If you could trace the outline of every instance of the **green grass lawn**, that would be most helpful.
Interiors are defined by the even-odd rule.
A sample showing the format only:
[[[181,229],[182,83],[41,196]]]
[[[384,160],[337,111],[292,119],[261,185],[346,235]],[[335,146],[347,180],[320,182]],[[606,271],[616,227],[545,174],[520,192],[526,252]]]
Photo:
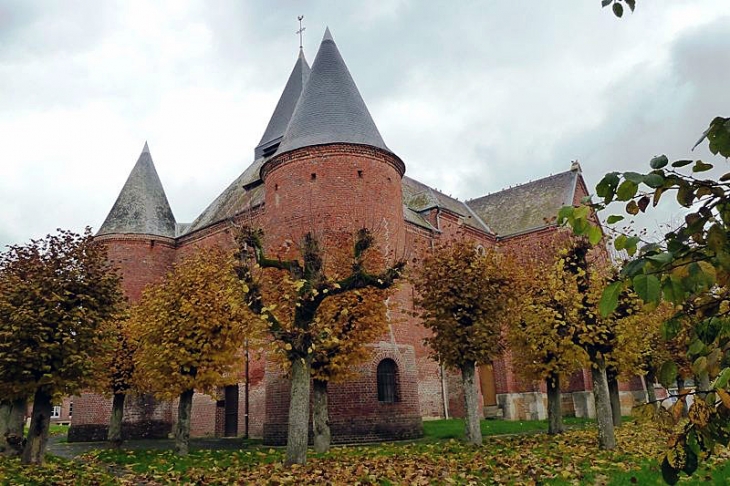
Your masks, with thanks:
[[[49,436],[52,437],[59,436],[63,436],[67,435],[69,427],[68,425],[63,425],[51,424],[49,427]],[[24,428],[24,434],[27,435],[28,429],[27,424]]]
[[[544,420],[531,420],[517,421],[495,420],[481,420],[481,429],[483,436],[543,432],[548,431],[548,423]],[[431,440],[449,439],[453,438],[458,439],[464,437],[464,419],[450,419],[448,420],[436,420],[424,421],[424,439]],[[580,418],[566,417],[563,422],[568,429],[583,427],[594,422],[593,420]]]
[[[53,437],[58,436],[63,436],[67,435],[69,429],[69,425],[59,425],[51,424],[49,430],[49,436]]]

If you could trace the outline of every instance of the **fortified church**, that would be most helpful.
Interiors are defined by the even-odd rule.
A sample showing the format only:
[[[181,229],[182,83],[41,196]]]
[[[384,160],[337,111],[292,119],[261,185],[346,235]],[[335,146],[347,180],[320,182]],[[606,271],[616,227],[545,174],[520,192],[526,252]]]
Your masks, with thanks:
[[[464,237],[483,247],[499,247],[507,251],[529,251],[556,233],[555,216],[561,206],[578,203],[588,192],[577,162],[567,171],[466,202],[458,201],[404,174],[408,165],[385,144],[328,29],[310,68],[301,51],[249,166],[191,223],[176,222],[146,144],[95,240],[106,244],[111,262],[122,270],[124,290],[131,302],[139,300],[143,287],[159,280],[184,256],[214,245],[233,247],[234,228],[244,224],[264,229],[266,252],[285,258],[293,256],[297,240],[310,230],[323,235],[355,231],[365,226],[373,229],[385,259],[400,257],[405,249],[416,256],[441,243]],[[413,315],[413,289],[403,282],[388,303],[391,326],[386,336],[372,344],[372,359],[360,366],[356,379],[329,386],[330,420],[334,443],[419,437],[422,433],[422,419],[463,415],[463,397],[459,376],[439,366],[422,342],[429,333]],[[193,435],[262,437],[266,444],[282,444],[286,440],[289,382],[265,354],[251,351],[246,369],[240,371],[239,384],[221,389],[217,397],[195,394],[191,426]],[[478,369],[485,415],[514,420],[546,418],[545,396],[538,385],[519,381],[507,351],[502,359]],[[126,437],[168,436],[176,419],[177,405],[143,396],[129,398],[123,428]],[[112,401],[87,392],[75,398],[69,440],[104,440]],[[588,417],[594,413],[589,371],[575,373],[564,388],[564,412]],[[630,405],[631,388],[640,390],[633,381],[623,396]]]

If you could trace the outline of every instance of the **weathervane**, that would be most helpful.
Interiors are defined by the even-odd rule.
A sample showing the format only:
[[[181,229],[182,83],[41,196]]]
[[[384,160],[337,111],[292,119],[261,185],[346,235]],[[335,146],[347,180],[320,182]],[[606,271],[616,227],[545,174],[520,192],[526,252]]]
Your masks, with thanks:
[[[300,43],[300,49],[303,49],[302,40],[303,33],[306,29],[306,27],[302,27],[302,21],[304,17],[305,16],[301,15],[297,17],[299,22],[299,30],[295,32],[295,33],[299,35]]]

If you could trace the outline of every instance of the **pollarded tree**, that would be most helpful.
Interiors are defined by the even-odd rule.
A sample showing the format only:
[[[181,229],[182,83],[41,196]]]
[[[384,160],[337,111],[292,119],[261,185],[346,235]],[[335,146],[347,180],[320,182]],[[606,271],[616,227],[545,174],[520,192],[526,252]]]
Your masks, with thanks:
[[[633,336],[635,346],[618,346],[612,354],[612,360],[618,364],[619,370],[627,374],[644,374],[648,403],[659,406],[654,390],[654,385],[661,374],[661,366],[674,355],[673,349],[679,349],[680,341],[676,340],[667,341],[662,334],[662,326],[665,321],[671,318],[674,313],[673,307],[665,303],[654,309],[644,309],[636,315],[635,325],[638,332]],[[683,346],[683,352],[686,356],[687,347]]]
[[[6,364],[0,371],[4,376],[0,376],[0,433],[0,453],[4,455],[18,455],[22,453],[22,447],[24,423],[24,418],[27,406],[27,398],[33,394],[33,386],[30,380],[23,382],[16,381],[20,377],[14,377],[4,374],[8,372]],[[8,319],[12,309],[5,307],[11,303],[8,299],[18,290],[10,268],[2,267],[0,271],[0,310],[1,319]],[[11,328],[9,321],[0,322],[2,329],[2,341],[13,338],[23,339],[17,334],[23,332],[19,327]],[[10,358],[3,356],[4,360]]]
[[[94,378],[93,357],[104,344],[103,323],[111,318],[119,311],[123,298],[117,274],[109,267],[104,247],[93,243],[91,231],[88,227],[82,236],[65,230],[21,246],[12,246],[0,256],[0,333],[0,383],[9,398],[22,398],[33,394],[33,411],[23,458],[24,463],[41,463],[44,457],[54,395],[71,395],[91,385]]]
[[[581,367],[587,360],[584,350],[575,344],[573,335],[580,317],[582,297],[578,292],[577,274],[566,271],[563,257],[559,254],[551,264],[536,264],[523,270],[518,310],[512,317],[508,330],[508,335],[511,349],[520,350],[513,355],[515,367],[524,378],[542,380],[546,382],[548,403],[549,434],[556,434],[564,431],[562,415],[560,386],[563,378]]]
[[[314,349],[311,368],[313,379],[313,412],[314,447],[316,452],[324,452],[328,450],[331,442],[331,435],[329,427],[327,389],[329,382],[338,382],[352,376],[357,365],[367,360],[372,355],[372,348],[365,345],[373,342],[387,331],[388,325],[386,303],[388,291],[374,288],[365,288],[336,296],[323,302],[315,318],[316,325],[321,330]]]
[[[574,327],[570,333],[575,344],[584,349],[589,358],[595,403],[599,446],[605,449],[613,449],[616,445],[612,412],[606,370],[607,366],[606,355],[612,348],[611,344],[615,338],[615,329],[611,317],[602,319],[598,312],[598,298],[605,278],[600,270],[589,264],[588,253],[592,246],[584,237],[571,241],[571,245],[561,260],[566,272],[574,275],[577,295],[581,298]]]
[[[476,251],[475,244],[465,241],[459,241],[437,249],[425,259],[413,279],[418,296],[415,303],[421,310],[424,325],[434,333],[426,340],[431,349],[434,358],[444,365],[461,370],[464,389],[466,417],[466,437],[470,443],[478,445],[482,443],[475,378],[475,365],[490,363],[503,352],[502,325],[508,321],[508,312],[513,294],[512,280],[507,270],[510,266],[506,258],[488,249],[483,255]]]
[[[332,298],[351,294],[355,295],[354,308],[360,307],[356,292],[363,296],[363,288],[389,289],[400,275],[405,263],[400,261],[387,268],[372,247],[375,242],[372,233],[366,228],[359,230],[352,239],[348,268],[327,268],[324,261],[326,252],[312,233],[304,234],[300,248],[301,259],[283,260],[266,258],[263,248],[263,232],[244,226],[239,236],[239,278],[244,282],[249,307],[266,322],[275,347],[289,364],[291,381],[286,464],[302,464],[306,462],[309,417],[310,385],[313,362],[326,354],[318,354],[316,349],[320,346],[339,356],[337,360],[328,358],[333,366],[344,362],[346,352],[359,352],[369,338],[369,333],[356,332],[346,327],[347,319],[343,320],[338,332],[330,326],[331,333],[325,329],[333,323],[320,314],[321,307]],[[337,340],[348,341],[347,347],[333,346]],[[342,261],[342,255],[329,255],[331,261]],[[323,414],[318,414],[317,420],[320,425]]]
[[[122,315],[106,324],[107,335],[106,346],[100,350],[96,358],[97,365],[96,378],[92,389],[104,395],[112,394],[112,408],[107,436],[107,440],[116,448],[120,447],[122,442],[122,423],[125,401],[128,394],[134,390],[134,384],[133,380],[135,371],[134,357],[138,344],[130,329],[129,308]]]
[[[188,454],[193,390],[210,393],[235,379],[235,371],[241,368],[243,355],[240,351],[244,340],[255,338],[257,334],[255,325],[258,320],[252,318],[245,302],[245,293],[235,274],[232,255],[217,247],[198,251],[177,264],[161,283],[145,288],[140,302],[132,309],[131,320],[132,334],[139,344],[135,356],[135,381],[141,390],[151,393],[161,399],[179,398],[178,416],[175,434],[176,454],[184,455]]]

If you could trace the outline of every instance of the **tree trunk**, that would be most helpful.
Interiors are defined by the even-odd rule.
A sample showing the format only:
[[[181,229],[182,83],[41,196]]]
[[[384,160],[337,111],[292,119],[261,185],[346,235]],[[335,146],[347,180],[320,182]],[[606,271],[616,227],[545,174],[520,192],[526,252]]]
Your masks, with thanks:
[[[27,405],[27,401],[24,397],[20,399],[8,400],[0,402],[0,454],[11,456],[16,456],[21,454],[23,449],[23,439],[24,417]]]
[[[192,402],[194,390],[187,390],[180,394],[178,410],[178,415],[175,433],[175,451],[177,455],[184,456],[188,455],[189,450],[190,428]]]
[[[683,377],[678,376],[676,380],[677,384],[677,395],[679,395],[676,400],[680,400],[685,390],[685,381]],[[685,417],[688,415],[687,412],[687,403],[685,400],[685,405],[682,410],[682,416]]]
[[[107,440],[111,443],[114,448],[120,448],[122,444],[122,423],[125,399],[126,395],[123,393],[114,393],[113,400],[112,409],[109,426]]]
[[[482,437],[480,425],[480,418],[478,402],[478,396],[475,381],[475,363],[472,361],[461,366],[462,379],[464,391],[465,405],[465,434],[468,442],[475,445],[482,445]]]
[[[695,378],[696,384],[696,388],[698,391],[697,395],[704,400],[706,400],[707,394],[706,392],[710,390],[711,386],[711,381],[710,381],[708,372],[704,371],[702,374]]]
[[[593,359],[591,370],[596,411],[596,416],[598,427],[598,438],[600,448],[610,450],[615,448],[616,444],[608,386],[606,374],[606,366],[603,357]]]
[[[620,427],[622,422],[621,413],[621,408],[619,387],[617,374],[612,371],[607,371],[607,381],[609,393],[612,415],[612,419],[614,427]]]
[[[27,437],[27,442],[23,452],[22,459],[22,464],[42,464],[44,460],[45,450],[49,432],[49,428],[53,405],[52,404],[52,393],[47,387],[42,386],[37,389],[35,393],[30,426]]]
[[[561,397],[560,382],[560,377],[558,373],[554,373],[546,379],[547,391],[549,428],[547,433],[551,434],[559,434],[564,432]]]
[[[650,369],[645,376],[645,382],[647,393],[647,399],[648,403],[655,404],[655,406],[658,406],[657,398],[655,392],[654,385],[656,381],[656,378],[653,370]]]
[[[327,381],[314,379],[313,382],[313,418],[314,448],[317,453],[323,453],[329,450],[331,442],[331,433],[329,425],[328,408]]]
[[[292,363],[291,370],[291,390],[288,423],[288,430],[286,456],[286,465],[306,464],[308,436],[310,390],[310,361],[296,358]]]

